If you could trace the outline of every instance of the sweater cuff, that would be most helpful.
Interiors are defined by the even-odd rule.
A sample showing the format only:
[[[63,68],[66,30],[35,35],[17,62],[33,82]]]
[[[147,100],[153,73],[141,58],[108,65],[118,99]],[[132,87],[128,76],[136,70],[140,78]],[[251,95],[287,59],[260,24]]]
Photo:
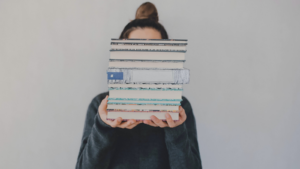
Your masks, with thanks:
[[[184,122],[183,124],[182,124],[178,126],[173,128],[169,128],[169,127],[164,128],[165,133],[165,137],[166,141],[171,141],[169,142],[176,140],[180,137],[185,133],[187,133],[186,128],[186,126]]]

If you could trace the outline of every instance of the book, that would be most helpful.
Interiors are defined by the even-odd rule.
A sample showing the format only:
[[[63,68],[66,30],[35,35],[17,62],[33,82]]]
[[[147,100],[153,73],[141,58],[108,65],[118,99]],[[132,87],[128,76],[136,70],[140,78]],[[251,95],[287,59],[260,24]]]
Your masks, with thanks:
[[[165,116],[166,112],[147,112],[143,111],[139,112],[128,112],[112,111],[108,111],[107,118],[108,120],[112,120],[117,118],[120,117],[125,121],[126,120],[132,119],[139,120],[149,120],[152,115],[156,116],[157,118],[162,120],[166,120]],[[179,120],[179,113],[177,113],[169,112],[169,113],[173,120]]]
[[[110,55],[110,59],[130,60],[185,60],[185,52],[177,52],[171,51],[167,52],[159,51],[127,51],[115,50],[111,50]]]
[[[182,89],[182,85],[177,85],[171,84],[173,85],[167,84],[108,84],[109,89],[110,88],[112,87],[116,87],[131,88],[129,87],[134,88],[140,87],[145,88],[156,88],[154,87],[159,88],[175,88]]]
[[[142,90],[146,91],[144,90],[157,91],[183,91],[183,89],[181,88],[174,88],[170,87],[168,88],[162,87],[164,88],[154,87],[145,87],[147,88],[141,87],[109,87],[108,91],[109,90]]]
[[[108,104],[138,104],[145,105],[149,104],[158,105],[178,105],[178,106],[180,105],[180,101],[153,101],[137,100],[138,101],[134,100],[108,100]]]
[[[187,45],[187,40],[185,39],[118,39],[112,38],[111,41],[111,43],[125,43],[123,42],[132,43],[164,43],[179,44],[183,44]]]
[[[137,110],[156,111],[154,110],[163,111],[177,111],[179,110],[179,106],[165,105],[146,105],[130,104],[126,105],[118,104],[108,104],[107,107],[107,109],[114,109],[131,110]]]
[[[182,95],[182,91],[163,91],[145,90],[109,90],[109,96],[113,98],[147,98],[164,99],[181,99]]]
[[[127,51],[133,49],[132,51],[144,51],[142,50],[149,51],[155,51],[159,52],[162,51],[177,51],[185,53],[186,51],[186,47],[184,46],[171,46],[163,45],[159,46],[147,45],[132,45],[130,44],[126,45],[122,45],[118,44],[120,45],[111,45],[111,50],[109,51]]]
[[[189,73],[190,73],[188,69],[141,69],[143,68],[137,69],[131,69],[133,68],[127,69],[118,68],[114,69],[110,68],[107,70],[108,84],[185,84],[189,83],[189,77],[190,77]]]
[[[145,50],[158,51],[162,50],[163,51],[186,51],[186,43],[140,43],[122,42],[112,42],[111,45],[111,51],[114,50],[132,50],[130,49],[137,50]]]
[[[108,100],[117,101],[115,100],[126,101],[130,101],[128,100],[133,101],[182,101],[182,99],[173,99],[157,98],[117,98],[109,97]]]
[[[183,69],[183,66],[184,60],[170,60],[166,61],[154,60],[124,60],[114,59],[110,59],[109,64],[109,68],[157,68],[176,69]]]

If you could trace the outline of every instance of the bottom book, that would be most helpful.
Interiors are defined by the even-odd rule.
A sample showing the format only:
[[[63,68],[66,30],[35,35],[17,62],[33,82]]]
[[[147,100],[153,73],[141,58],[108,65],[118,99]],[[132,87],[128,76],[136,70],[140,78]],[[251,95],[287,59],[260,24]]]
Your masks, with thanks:
[[[157,118],[165,121],[166,120],[165,115],[167,113],[166,111],[162,112],[152,111],[139,111],[141,112],[133,111],[117,111],[109,110],[107,115],[107,119],[110,120],[117,119],[115,118],[121,117],[123,120],[124,121],[131,119],[140,120],[149,120],[152,115],[156,116]],[[179,119],[179,112],[168,112],[174,121],[180,120]]]

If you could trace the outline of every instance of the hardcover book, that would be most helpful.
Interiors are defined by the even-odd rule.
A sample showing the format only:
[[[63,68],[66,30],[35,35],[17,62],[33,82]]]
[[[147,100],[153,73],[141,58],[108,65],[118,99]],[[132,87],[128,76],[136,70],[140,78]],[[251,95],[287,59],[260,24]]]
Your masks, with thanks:
[[[141,69],[134,69],[132,68],[128,69],[122,68],[118,68],[114,69],[110,68],[107,71],[107,76],[109,85],[110,84],[185,84],[189,83],[189,76],[190,78],[189,72],[190,74],[189,69],[145,69],[139,68]]]
[[[171,51],[166,52],[162,51],[125,51],[115,50],[111,50],[110,53],[110,59],[130,60],[185,60],[185,52]]]

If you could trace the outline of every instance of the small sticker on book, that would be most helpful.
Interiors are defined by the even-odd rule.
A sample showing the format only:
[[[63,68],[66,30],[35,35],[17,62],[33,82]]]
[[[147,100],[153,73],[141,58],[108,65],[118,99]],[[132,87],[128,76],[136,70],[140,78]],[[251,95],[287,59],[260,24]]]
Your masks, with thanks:
[[[123,72],[107,72],[108,80],[123,80]]]

